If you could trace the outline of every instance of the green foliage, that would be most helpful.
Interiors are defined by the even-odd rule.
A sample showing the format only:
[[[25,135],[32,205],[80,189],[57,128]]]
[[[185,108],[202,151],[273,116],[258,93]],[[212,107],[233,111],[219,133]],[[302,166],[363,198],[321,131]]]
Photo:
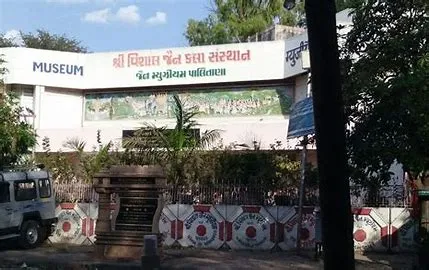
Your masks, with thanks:
[[[300,163],[291,158],[283,152],[275,150],[269,151],[260,151],[256,141],[252,151],[235,151],[227,147],[221,147],[214,150],[204,151],[210,147],[220,138],[220,130],[209,130],[202,133],[200,137],[196,136],[192,131],[199,126],[194,119],[197,115],[195,108],[187,108],[178,97],[174,95],[174,113],[176,121],[175,129],[168,132],[166,127],[159,128],[150,124],[145,124],[143,128],[136,131],[133,137],[127,138],[124,142],[125,152],[122,160],[127,164],[159,164],[165,168],[169,183],[176,185],[196,185],[229,184],[258,186],[262,185],[268,188],[282,188],[286,186],[297,186],[300,178]],[[279,141],[276,145],[282,145]],[[313,179],[308,183],[314,183]]]
[[[266,29],[273,24],[273,19],[278,18],[281,24],[288,25],[296,25],[302,19],[304,12],[302,1],[299,1],[294,10],[288,11],[283,8],[283,0],[213,0],[214,7],[208,17],[200,21],[191,19],[188,22],[185,36],[190,46],[221,44],[236,42],[246,42],[247,38],[260,32]]]
[[[91,152],[85,152],[86,142],[81,140],[78,138],[71,138],[63,143],[64,147],[72,151],[65,153],[59,152],[51,153],[49,142],[49,138],[45,137],[43,140],[42,146],[44,150],[44,154],[39,154],[37,161],[44,164],[52,173],[55,180],[61,183],[72,183],[76,182],[91,183],[94,175],[104,168],[119,163],[119,156],[117,152],[112,152],[114,143],[110,142],[104,146],[101,142],[100,135],[100,131],[97,132],[98,147]]]
[[[227,30],[223,24],[217,21],[216,17],[212,13],[206,19],[200,20],[189,19],[186,32],[184,34],[190,46],[206,45],[221,44],[230,43],[230,35]]]
[[[5,55],[0,55],[0,93],[3,93],[4,89],[4,76],[8,71],[6,67],[4,67],[4,65],[6,61],[2,58]]]
[[[261,151],[263,150],[239,151],[227,151],[221,151],[215,161],[216,167],[215,178],[219,182],[230,183],[238,185],[253,186],[263,186],[269,189],[292,187],[298,187],[300,179],[300,162],[296,160],[296,155],[279,150]]]
[[[31,152],[30,149],[36,145],[36,134],[33,128],[20,117],[24,111],[24,108],[19,105],[19,100],[13,92],[7,92],[4,90],[3,75],[8,71],[1,65],[5,62],[0,57],[0,170],[5,169],[3,168],[16,165],[23,157]]]
[[[0,34],[0,48],[3,47],[17,47],[18,45],[12,40],[5,37],[4,34]]]
[[[283,6],[284,0],[212,0],[213,7],[207,17],[201,20],[189,19],[186,30],[184,34],[190,46],[222,44],[240,42],[246,42],[247,38],[263,31],[273,24],[273,20],[278,18],[280,24],[284,25],[305,27],[305,20],[304,1],[297,0],[294,9],[290,10],[286,10]],[[337,11],[355,7],[365,1],[363,0],[336,0]]]
[[[200,151],[195,153],[188,165],[188,169],[186,175],[188,183],[204,185],[214,185],[219,184],[234,185],[254,187],[263,187],[270,190],[299,187],[301,176],[301,167],[299,159],[300,153],[282,150],[231,150],[227,148],[222,150]],[[306,186],[312,188],[318,185],[317,171],[311,164],[307,164]],[[194,168],[203,168],[196,170]]]
[[[173,95],[174,103],[173,110],[176,122],[175,127],[172,131],[167,132],[167,127],[163,127],[159,128],[152,124],[145,124],[143,128],[137,130],[133,136],[124,140],[124,147],[126,150],[124,154],[124,162],[128,164],[159,164],[165,168],[171,183],[178,185],[184,184],[187,165],[190,164],[196,150],[208,147],[220,137],[220,132],[217,130],[208,130],[204,132],[199,136],[195,136],[193,131],[199,126],[194,119],[198,113],[195,107],[187,108],[177,95]],[[195,170],[200,169],[196,167]]]
[[[346,43],[342,52],[344,61],[343,80],[344,97],[347,115],[352,127],[351,131],[348,135],[348,149],[351,160],[352,177],[357,183],[377,189],[390,179],[389,167],[396,160],[404,165],[406,171],[417,173],[429,167],[429,115],[428,111],[429,97],[429,48],[428,44],[429,28],[428,12],[429,2],[425,0],[407,1],[409,0],[384,1],[368,0],[366,4],[358,4],[353,17],[354,28],[348,33]]]
[[[366,1],[364,0],[335,0],[336,6],[336,8],[338,12],[344,10],[344,9],[360,7],[358,6],[361,5]]]
[[[66,35],[59,35],[50,33],[45,30],[38,29],[35,33],[28,33],[20,32],[20,36],[23,44],[18,44],[13,40],[4,37],[4,35],[0,35],[0,47],[23,47],[39,49],[52,50],[59,51],[76,52],[83,53],[87,52],[87,48],[81,45],[81,42],[74,38],[67,37]]]

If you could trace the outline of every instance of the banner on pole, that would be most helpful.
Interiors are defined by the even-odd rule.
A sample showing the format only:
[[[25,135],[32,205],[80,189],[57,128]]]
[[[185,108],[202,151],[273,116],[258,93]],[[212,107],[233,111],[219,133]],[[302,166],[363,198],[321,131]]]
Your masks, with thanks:
[[[314,121],[313,104],[312,97],[308,97],[294,104],[292,108],[291,107],[291,112],[289,121],[288,132],[287,137],[288,139],[298,137],[314,134],[315,132]]]

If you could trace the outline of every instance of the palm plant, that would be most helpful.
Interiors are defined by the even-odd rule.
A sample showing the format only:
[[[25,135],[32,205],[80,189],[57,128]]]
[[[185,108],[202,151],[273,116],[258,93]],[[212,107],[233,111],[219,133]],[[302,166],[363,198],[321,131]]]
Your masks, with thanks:
[[[124,147],[126,150],[127,163],[142,164],[157,164],[162,166],[166,169],[170,182],[176,185],[184,184],[186,176],[185,176],[190,160],[195,156],[195,151],[205,149],[211,145],[220,138],[220,130],[207,130],[200,134],[196,134],[198,124],[194,119],[198,114],[195,107],[186,107],[177,94],[173,95],[173,112],[175,119],[175,128],[169,131],[166,127],[157,127],[152,124],[145,123],[143,127],[136,131],[133,136],[124,140]],[[199,168],[191,168],[195,170]]]
[[[95,145],[92,152],[86,152],[85,149],[87,145],[87,142],[77,137],[68,138],[62,145],[66,149],[71,150],[71,153],[65,153],[61,151],[52,153],[50,146],[50,139],[44,136],[42,144],[44,152],[36,158],[36,161],[45,165],[47,169],[51,172],[56,182],[61,183],[73,183],[77,182],[84,183],[91,183],[94,176],[97,173],[102,169],[110,166],[119,162],[119,157],[112,141],[111,141],[104,145],[101,141],[101,133],[98,129],[97,134],[98,149]]]

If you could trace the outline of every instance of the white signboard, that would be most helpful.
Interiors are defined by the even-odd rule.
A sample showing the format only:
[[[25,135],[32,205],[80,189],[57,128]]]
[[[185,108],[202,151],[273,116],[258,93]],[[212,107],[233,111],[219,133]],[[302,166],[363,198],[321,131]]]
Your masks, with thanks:
[[[86,82],[87,88],[115,88],[149,86],[202,84],[228,82],[284,79],[283,65],[284,41],[274,42],[248,43],[208,46],[168,49],[137,51],[132,51],[113,53],[92,54],[87,56],[88,77],[92,79]]]
[[[40,50],[25,48],[0,48],[0,54],[6,62],[5,65],[8,71],[5,77],[5,83],[10,84],[18,84],[39,85],[55,87],[59,87],[77,89],[82,89],[87,79],[87,68],[85,64],[87,55],[85,54],[63,52],[44,50]]]
[[[111,89],[137,87],[177,85],[197,85],[219,83],[278,80],[294,76],[303,73],[301,57],[303,51],[308,49],[307,35],[303,34],[287,40],[191,47],[165,49],[83,54],[23,48],[0,48],[0,54],[5,54],[6,66],[9,71],[5,79],[6,84],[25,84],[78,89]]]

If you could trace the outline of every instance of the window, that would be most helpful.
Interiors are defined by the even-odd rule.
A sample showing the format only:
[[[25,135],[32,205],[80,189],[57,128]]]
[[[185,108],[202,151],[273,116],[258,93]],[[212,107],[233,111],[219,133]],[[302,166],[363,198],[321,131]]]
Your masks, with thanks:
[[[10,202],[10,196],[9,187],[9,183],[5,182],[0,182],[0,203],[5,203]]]
[[[51,197],[51,185],[49,179],[40,179],[38,180],[39,186],[39,190],[40,198],[47,198]]]
[[[11,86],[11,90],[17,94],[18,94],[19,103],[23,110],[21,113],[21,117],[20,120],[25,122],[30,125],[33,125],[34,119],[34,86],[30,85],[12,84]]]
[[[37,192],[35,182],[31,180],[27,180],[29,181],[22,181],[16,182],[14,183],[15,193],[15,200],[18,201],[23,201],[32,200],[37,198]]]

